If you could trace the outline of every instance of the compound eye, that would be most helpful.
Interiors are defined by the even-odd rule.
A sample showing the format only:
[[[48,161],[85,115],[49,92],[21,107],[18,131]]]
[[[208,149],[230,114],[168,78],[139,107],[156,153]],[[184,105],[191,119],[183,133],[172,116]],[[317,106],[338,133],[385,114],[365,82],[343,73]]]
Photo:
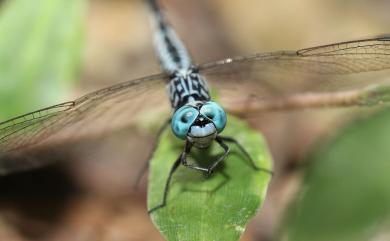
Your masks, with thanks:
[[[202,107],[201,106],[200,113],[205,116],[213,122],[218,132],[218,133],[222,132],[226,125],[227,119],[226,114],[222,107],[218,104],[216,102],[208,101],[210,102],[206,102]]]
[[[186,137],[190,127],[196,119],[199,114],[199,112],[196,108],[189,106],[182,106],[182,107],[176,110],[172,118],[171,127],[174,134],[179,138],[184,140]]]

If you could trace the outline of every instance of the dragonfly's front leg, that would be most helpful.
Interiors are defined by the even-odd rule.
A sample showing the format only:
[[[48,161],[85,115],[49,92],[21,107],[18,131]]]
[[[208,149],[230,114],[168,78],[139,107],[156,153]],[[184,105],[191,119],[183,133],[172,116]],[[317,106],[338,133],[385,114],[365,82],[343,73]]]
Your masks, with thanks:
[[[206,168],[189,164],[187,162],[186,158],[186,154],[189,153],[190,150],[192,146],[193,145],[188,142],[186,144],[186,150],[188,145],[188,150],[185,154],[184,152],[184,156],[182,160],[183,161],[182,164],[187,167],[193,169],[200,171],[205,172],[209,175],[210,175],[220,162],[224,160],[227,156],[229,153],[230,149],[224,142],[223,144],[223,140],[218,137],[217,136],[216,140],[219,144],[224,150],[224,154],[218,158],[218,160],[213,163],[210,167]]]
[[[197,166],[190,164],[187,163],[187,154],[189,154],[192,147],[192,143],[188,141],[186,141],[185,149],[183,153],[182,152],[182,156],[183,154],[181,164],[186,167],[189,168],[200,171],[204,172],[208,172],[208,170],[209,169],[198,166]]]
[[[226,158],[230,151],[229,145],[228,147],[218,135],[216,138],[217,143],[224,149],[224,154],[218,158],[218,160],[213,163],[208,169],[208,174],[211,174],[213,171],[218,165],[221,162]]]

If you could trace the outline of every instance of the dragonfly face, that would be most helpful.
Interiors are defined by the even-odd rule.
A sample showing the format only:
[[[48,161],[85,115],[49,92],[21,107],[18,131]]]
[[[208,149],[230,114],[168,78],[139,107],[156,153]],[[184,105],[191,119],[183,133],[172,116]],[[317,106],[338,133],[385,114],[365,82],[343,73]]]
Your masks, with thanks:
[[[179,138],[184,140],[186,139],[197,147],[200,148],[204,148],[208,147],[218,134],[222,132],[226,125],[227,120],[225,112],[221,106],[215,102],[211,101],[206,102],[196,101],[187,104],[176,110],[172,119],[171,125],[173,133]]]

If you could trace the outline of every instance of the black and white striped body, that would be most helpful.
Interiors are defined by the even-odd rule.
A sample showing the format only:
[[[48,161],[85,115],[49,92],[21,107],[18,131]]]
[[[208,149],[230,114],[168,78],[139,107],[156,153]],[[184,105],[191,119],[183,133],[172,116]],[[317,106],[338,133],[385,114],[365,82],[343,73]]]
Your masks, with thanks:
[[[210,100],[209,89],[206,81],[203,76],[201,76],[193,66],[188,52],[179,38],[171,27],[166,22],[161,14],[159,9],[155,1],[151,0],[151,4],[153,12],[153,18],[155,26],[155,45],[162,70],[170,75],[170,80],[167,86],[167,88],[172,108],[176,110],[185,104],[198,101],[205,102]]]

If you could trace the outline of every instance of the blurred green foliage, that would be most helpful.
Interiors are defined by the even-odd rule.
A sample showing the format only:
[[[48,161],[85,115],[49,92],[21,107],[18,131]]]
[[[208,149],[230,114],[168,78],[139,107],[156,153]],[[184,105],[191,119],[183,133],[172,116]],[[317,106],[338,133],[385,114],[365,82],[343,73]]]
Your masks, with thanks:
[[[390,111],[386,110],[367,119],[359,121],[345,130],[335,139],[312,156],[304,183],[291,209],[282,231],[283,240],[296,241],[349,241],[372,240],[373,236],[385,230],[390,213]]]
[[[66,96],[71,87],[78,78],[81,62],[81,54],[84,44],[86,0],[10,0],[3,3],[0,14],[0,121],[25,112],[31,111],[41,107],[45,107],[50,104],[54,104]]]
[[[203,173],[180,166],[174,175],[170,186],[171,188],[168,195],[167,206],[156,210],[151,215],[153,222],[167,240],[187,241],[212,240],[220,240],[229,241],[238,240],[244,231],[247,223],[255,214],[264,200],[269,182],[272,174],[262,170],[256,170],[251,166],[250,162],[234,144],[230,143],[231,153],[215,172],[207,178]],[[148,191],[148,210],[152,209],[161,203],[165,184],[172,165],[176,160],[183,149],[183,142],[174,137],[171,131],[168,127],[160,138],[158,147],[151,162]],[[258,132],[250,129],[245,122],[229,116],[229,127],[224,131],[224,135],[235,137],[246,149],[252,157],[258,167],[268,170],[272,169],[271,155],[264,139]],[[189,162],[195,162],[202,166],[209,166],[222,152],[222,148],[214,142],[210,149],[200,150],[193,148]]]

